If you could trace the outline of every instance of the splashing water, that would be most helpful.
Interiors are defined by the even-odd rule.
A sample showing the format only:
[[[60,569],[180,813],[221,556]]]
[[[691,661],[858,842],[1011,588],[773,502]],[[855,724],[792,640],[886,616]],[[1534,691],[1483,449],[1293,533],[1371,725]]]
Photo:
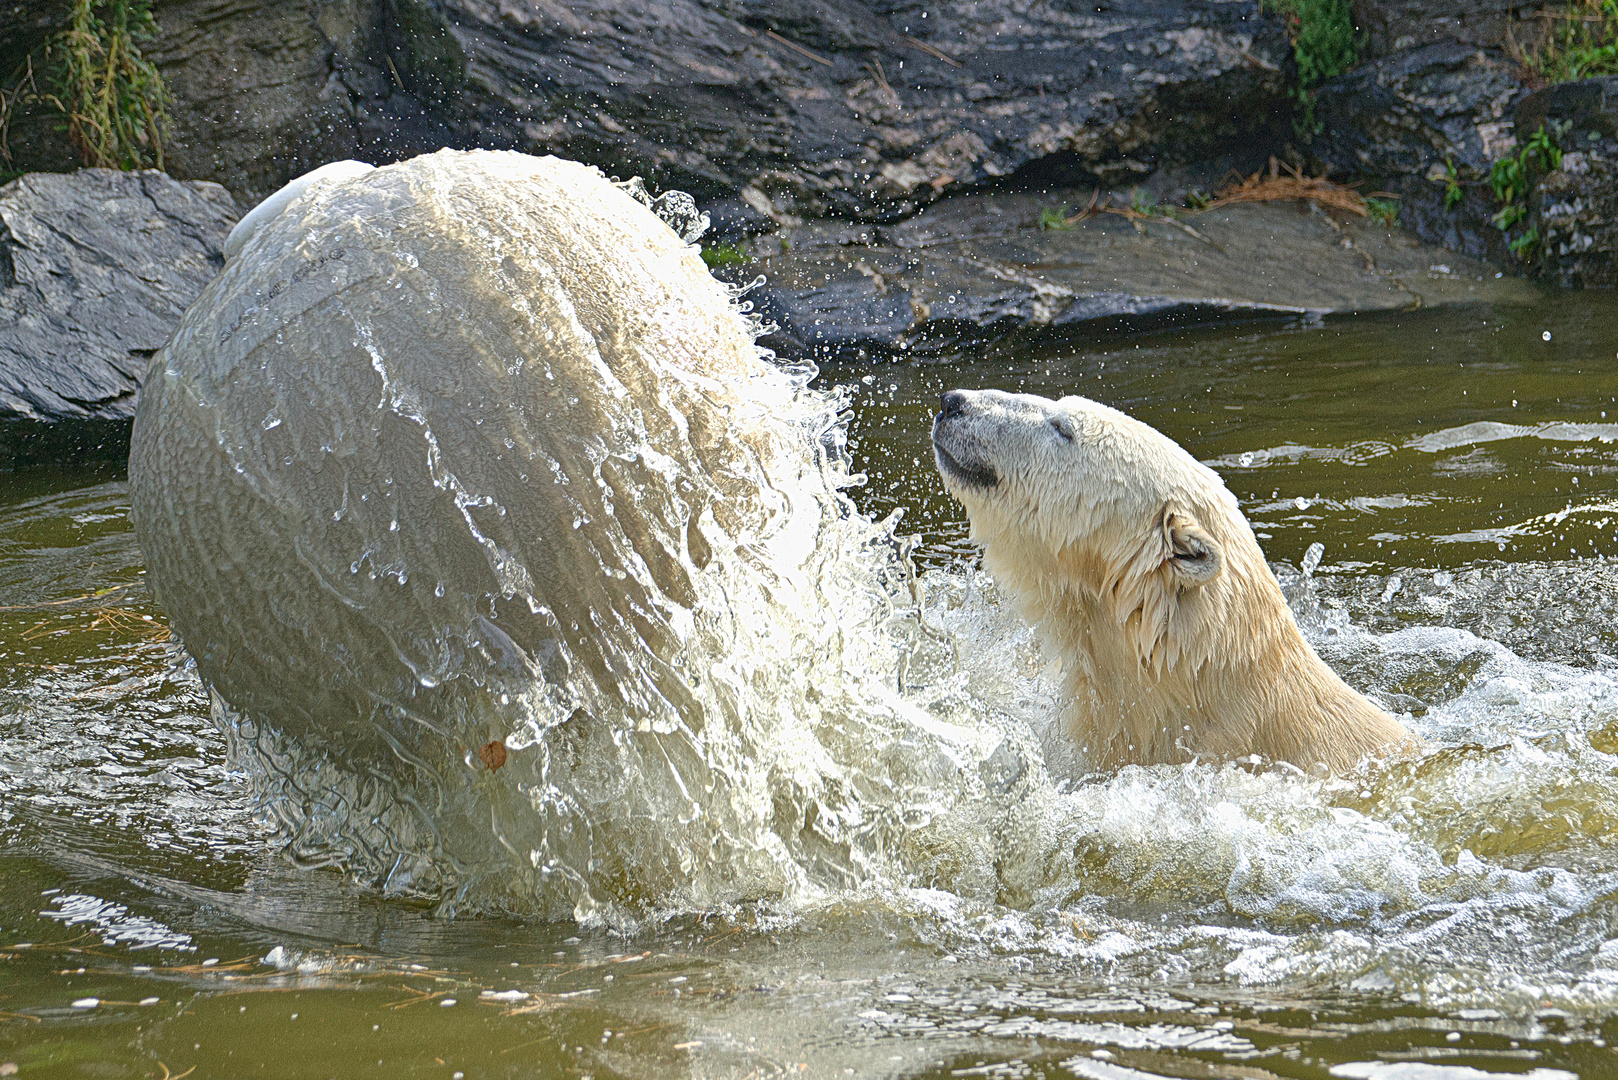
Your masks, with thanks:
[[[763,363],[751,349],[751,329],[721,289],[696,313],[671,314],[674,289],[636,309],[654,315],[614,326],[548,253],[487,223],[540,219],[580,225],[578,198],[535,208],[532,196],[472,212],[454,203],[453,158],[360,181],[389,211],[353,214],[354,187],[320,192],[254,242],[293,278],[341,236],[345,253],[271,296],[276,284],[244,258],[158,359],[157,395],[183,403],[206,421],[195,428],[157,427],[144,410],[133,473],[138,523],[154,577],[254,785],[302,864],[333,863],[388,891],[620,926],[760,898],[779,911],[858,906],[908,919],[918,934],[956,953],[1057,963],[1116,983],[1330,987],[1435,1006],[1597,1014],[1618,1006],[1618,681],[1609,667],[1569,667],[1513,638],[1504,644],[1443,623],[1566,567],[1355,578],[1355,595],[1321,569],[1318,547],[1281,579],[1306,634],[1330,664],[1406,719],[1427,743],[1419,757],[1323,782],[1263,762],[1127,769],[1088,777],[1060,727],[1056,665],[988,581],[959,564],[915,576],[894,521],[859,514],[841,447],[842,396],[811,390],[810,372]],[[438,197],[469,236],[451,258],[427,242],[443,218],[419,222]],[[694,344],[719,325],[736,345],[719,379]],[[696,255],[667,232],[651,247],[669,281]],[[424,345],[455,358],[451,377],[410,366]],[[195,366],[204,344],[252,329],[253,345],[211,348],[217,371]],[[921,1005],[884,1007],[904,1031],[924,1022]],[[648,325],[690,346],[648,353]],[[492,770],[478,748],[499,741],[510,757]],[[586,249],[624,250],[624,237],[585,239]]]
[[[897,695],[908,573],[891,529],[860,516],[842,493],[841,398],[808,389],[813,370],[778,367],[757,354],[753,327],[688,246],[627,193],[584,167],[516,155],[444,153],[313,190],[259,232],[193,309],[146,383],[132,456],[133,514],[155,587],[214,694],[214,706],[300,864],[339,864],[384,888],[591,920],[766,897],[803,897],[893,875],[928,820],[982,797],[982,784],[960,779],[1001,742],[991,726],[939,723]]]

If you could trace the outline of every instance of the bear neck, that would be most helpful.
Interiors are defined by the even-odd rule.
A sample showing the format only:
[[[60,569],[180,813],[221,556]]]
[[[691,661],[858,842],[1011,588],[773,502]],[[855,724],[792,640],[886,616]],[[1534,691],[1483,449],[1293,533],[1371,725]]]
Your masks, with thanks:
[[[1143,657],[1136,615],[1122,618],[1107,580],[1087,571],[1083,553],[1039,554],[1032,545],[1009,533],[1005,543],[985,545],[985,567],[1012,597],[1065,668],[1069,731],[1097,769],[1253,756],[1288,762],[1312,774],[1343,771],[1376,749],[1409,742],[1408,733],[1389,716],[1343,682],[1305,641],[1255,541],[1227,543],[1225,571],[1214,581],[1198,589],[1174,590],[1164,633],[1151,654]]]

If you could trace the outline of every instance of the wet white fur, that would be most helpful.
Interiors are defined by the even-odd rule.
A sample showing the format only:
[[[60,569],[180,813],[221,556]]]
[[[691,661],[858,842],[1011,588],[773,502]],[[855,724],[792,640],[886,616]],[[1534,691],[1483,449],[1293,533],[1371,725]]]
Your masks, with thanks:
[[[344,180],[373,170],[375,166],[354,160],[344,160],[326,164],[294,179],[258,204],[235,225],[227,237],[224,248],[226,260],[233,258],[264,225],[277,216],[296,198],[311,187]]]
[[[1340,680],[1304,640],[1237,502],[1216,474],[1163,434],[1121,412],[1080,397],[1046,398],[970,391],[960,416],[939,418],[934,441],[958,460],[994,467],[1000,479],[992,487],[962,479],[939,460],[947,488],[965,507],[987,568],[1059,655],[1067,672],[1070,731],[1094,765],[1101,768],[1258,754],[1314,771],[1342,771],[1372,752],[1411,740],[1404,728]]]

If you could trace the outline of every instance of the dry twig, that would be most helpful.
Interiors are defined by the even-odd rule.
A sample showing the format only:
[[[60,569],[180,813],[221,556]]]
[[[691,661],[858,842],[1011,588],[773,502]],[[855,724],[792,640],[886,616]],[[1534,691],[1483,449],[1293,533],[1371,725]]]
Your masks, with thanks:
[[[816,62],[826,66],[833,66],[832,61],[784,37],[772,30],[766,31],[766,36]]]
[[[953,67],[960,67],[962,63],[939,49],[927,43],[909,35],[900,35],[907,43],[925,53]]]
[[[1300,169],[1279,162],[1272,156],[1268,177],[1259,171],[1246,178],[1237,176],[1237,182],[1216,191],[1213,200],[1195,212],[1203,213],[1242,202],[1270,202],[1297,199],[1310,200],[1322,206],[1341,210],[1363,216],[1368,215],[1365,197],[1351,188],[1320,177],[1305,176]]]
[[[880,61],[873,61],[873,63],[865,65],[867,71],[871,73],[892,108],[898,109],[902,107],[902,102],[886,77]]]
[[[1166,213],[1158,214],[1143,213],[1131,207],[1098,206],[1099,188],[1092,193],[1089,204],[1076,215],[1063,219],[1063,225],[1071,226],[1097,214],[1105,213],[1123,217],[1131,222],[1138,232],[1145,233],[1145,222],[1159,222],[1179,229],[1197,240],[1223,252],[1221,247],[1198,230]]]

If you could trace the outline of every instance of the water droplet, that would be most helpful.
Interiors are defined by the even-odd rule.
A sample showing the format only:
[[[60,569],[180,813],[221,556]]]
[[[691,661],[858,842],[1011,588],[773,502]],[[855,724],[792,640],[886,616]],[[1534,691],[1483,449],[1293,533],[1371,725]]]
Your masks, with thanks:
[[[1323,556],[1325,548],[1322,543],[1317,542],[1310,545],[1302,559],[1301,570],[1304,577],[1311,577],[1318,567]]]
[[[1402,579],[1398,574],[1389,579],[1388,583],[1381,597],[1381,603],[1385,604],[1390,602],[1402,586]]]

